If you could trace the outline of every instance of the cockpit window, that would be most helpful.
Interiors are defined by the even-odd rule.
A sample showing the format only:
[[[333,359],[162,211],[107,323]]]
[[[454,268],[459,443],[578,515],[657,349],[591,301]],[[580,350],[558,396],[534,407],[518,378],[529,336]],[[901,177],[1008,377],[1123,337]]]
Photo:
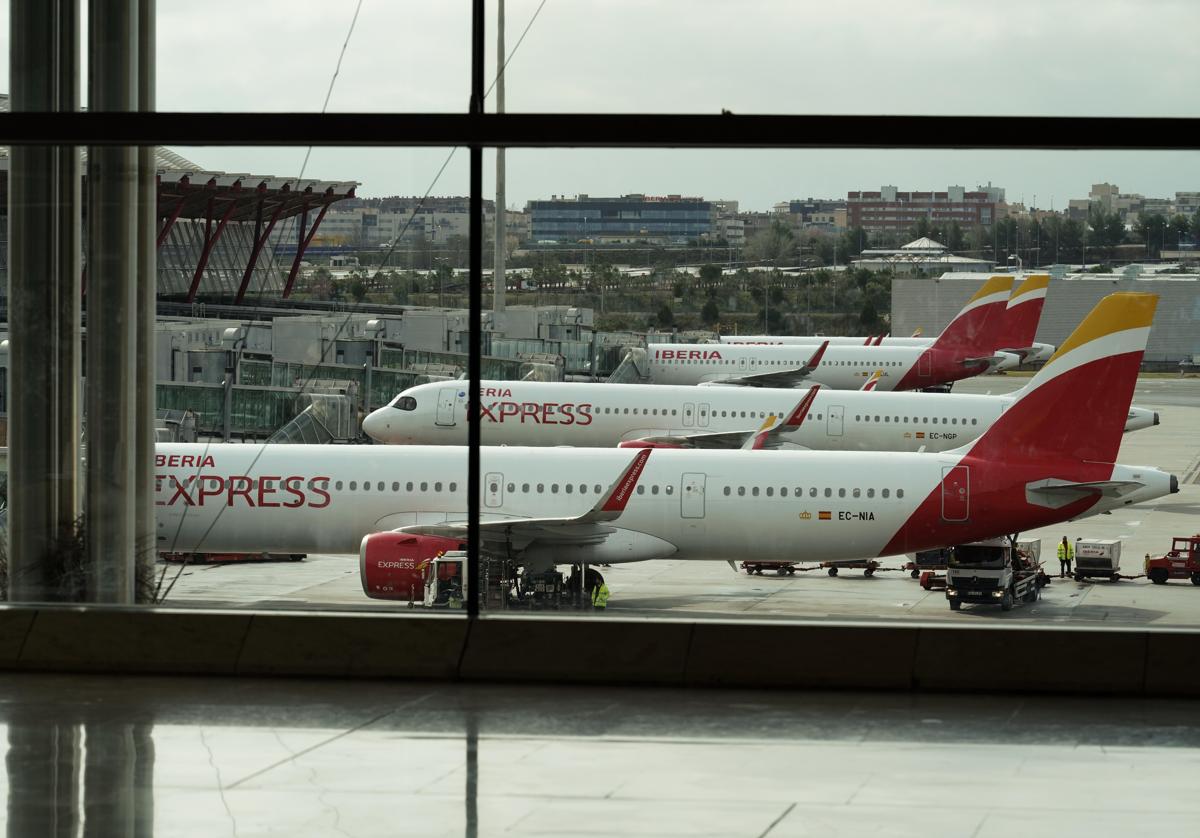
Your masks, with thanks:
[[[414,397],[409,396],[399,397],[393,406],[400,410],[410,411],[416,409],[417,403]]]

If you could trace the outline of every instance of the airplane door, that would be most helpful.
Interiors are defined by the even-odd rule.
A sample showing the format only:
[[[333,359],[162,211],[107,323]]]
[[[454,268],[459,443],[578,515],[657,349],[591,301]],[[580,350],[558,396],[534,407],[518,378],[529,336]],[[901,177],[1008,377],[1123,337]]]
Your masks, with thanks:
[[[929,377],[931,374],[931,353],[927,351],[922,353],[918,360],[918,375],[922,377]]]
[[[695,403],[685,403],[683,406],[683,414],[682,423],[684,427],[693,427],[695,423]]]
[[[953,467],[943,467],[942,492],[942,518],[947,521],[967,521],[969,514],[969,466],[955,466]]]
[[[838,405],[831,405],[828,407],[827,430],[827,436],[839,437],[843,435],[844,427],[844,406]]]
[[[704,499],[706,475],[702,473],[684,473],[681,478],[681,517],[694,519],[705,518],[705,503]]]
[[[435,424],[439,426],[455,426],[455,420],[454,416],[456,396],[458,391],[458,387],[439,388],[437,410]]]
[[[700,427],[707,427],[709,424],[710,404],[706,403],[701,403],[699,406],[699,413],[697,423]]]
[[[484,483],[484,502],[486,507],[493,508],[498,508],[502,506],[504,487],[502,473],[486,473]]]

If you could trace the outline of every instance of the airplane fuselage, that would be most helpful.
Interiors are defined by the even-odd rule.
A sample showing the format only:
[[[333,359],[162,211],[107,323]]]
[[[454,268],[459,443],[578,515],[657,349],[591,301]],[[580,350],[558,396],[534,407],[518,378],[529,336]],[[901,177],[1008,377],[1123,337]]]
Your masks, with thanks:
[[[569,382],[481,381],[480,415],[483,445],[505,445],[613,447],[623,441],[654,437],[755,431],[771,414],[780,420],[787,418],[803,394],[798,389],[573,383]],[[852,391],[821,388],[803,424],[779,434],[779,447],[853,451],[943,451],[978,437],[1015,400],[1015,396]],[[426,383],[409,389],[364,420],[364,430],[379,442],[394,444],[462,445],[467,441],[467,392],[463,382]],[[1153,412],[1134,408],[1127,429],[1153,425]]]
[[[1117,501],[1088,494],[1066,508],[1042,506],[1026,501],[1024,483],[1056,477],[1053,464],[1005,464],[1003,474],[959,451],[935,454],[808,452],[678,451],[654,451],[622,516],[611,524],[613,534],[589,550],[588,561],[611,562],[666,558],[726,560],[748,556],[797,560],[839,560],[884,555],[995,536],[1085,515],[1143,498],[1135,493]],[[200,444],[162,444],[156,450],[158,550],[169,552],[356,552],[364,535],[414,525],[466,520],[466,448]],[[486,446],[482,451],[481,519],[576,517],[594,505],[631,460],[630,451],[611,449],[542,449]],[[1149,468],[1138,472],[1148,497],[1166,493],[1166,475]],[[1091,463],[1092,479],[1108,479],[1127,467]]]
[[[875,347],[830,345],[817,366],[798,386],[817,383],[836,389],[858,389],[877,370],[883,371],[876,390],[908,390],[948,383],[976,375],[986,369],[986,363],[965,363],[953,353],[933,347]],[[739,379],[748,376],[802,369],[808,363],[816,347],[800,345],[650,344],[647,348],[648,383],[661,384],[693,385]]]

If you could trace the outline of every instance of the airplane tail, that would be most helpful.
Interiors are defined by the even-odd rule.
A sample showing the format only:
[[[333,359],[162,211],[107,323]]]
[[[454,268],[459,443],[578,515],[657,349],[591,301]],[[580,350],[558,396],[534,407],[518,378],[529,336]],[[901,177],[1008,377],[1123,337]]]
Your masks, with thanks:
[[[1116,459],[1158,300],[1157,294],[1120,292],[1104,296],[1017,397],[1016,401],[968,448],[971,456],[1001,461],[1046,459],[1112,463]]]
[[[998,340],[1002,335],[1005,313],[1013,283],[1012,275],[997,275],[989,278],[935,340],[931,348],[937,350],[944,350],[967,356],[977,356],[990,355],[999,345]]]
[[[1047,274],[1036,274],[1030,276],[1014,289],[1006,307],[1001,341],[995,348],[999,350],[1026,350],[1033,347],[1051,277]]]

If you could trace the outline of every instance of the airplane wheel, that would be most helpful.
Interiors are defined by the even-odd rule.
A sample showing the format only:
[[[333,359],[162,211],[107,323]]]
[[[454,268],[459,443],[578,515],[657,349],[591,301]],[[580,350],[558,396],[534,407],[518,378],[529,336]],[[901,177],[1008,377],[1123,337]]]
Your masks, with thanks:
[[[745,567],[745,571],[747,575],[754,575],[754,568],[750,567]]]
[[[796,570],[794,567],[790,567],[786,569],[789,576],[794,576],[796,572]]]
[[[1120,580],[1120,574],[1114,573],[1110,575],[1110,581],[1115,583]]]
[[[835,565],[834,567],[829,567],[827,572],[829,576],[834,577],[838,576],[838,569]]]
[[[874,568],[869,567],[865,569],[864,574],[867,577],[873,577],[874,573]]]
[[[787,573],[787,569],[784,567],[780,567],[776,569],[777,576],[782,576]]]

